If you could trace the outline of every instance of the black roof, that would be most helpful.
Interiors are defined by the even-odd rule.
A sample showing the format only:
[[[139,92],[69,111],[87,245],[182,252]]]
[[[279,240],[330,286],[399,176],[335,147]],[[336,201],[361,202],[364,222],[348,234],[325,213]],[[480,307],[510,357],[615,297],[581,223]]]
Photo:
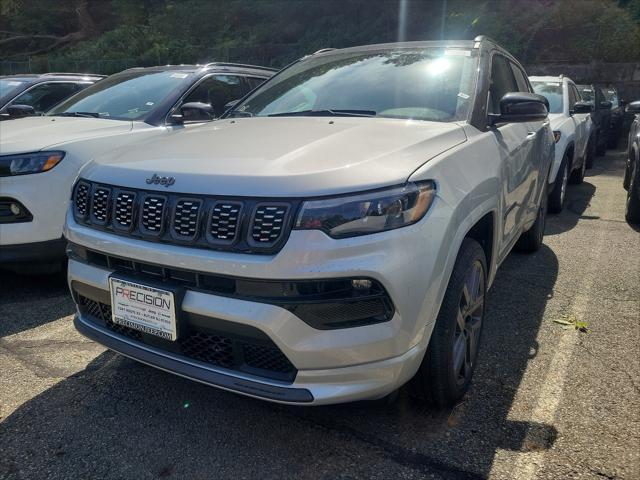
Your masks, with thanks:
[[[50,73],[36,74],[19,74],[3,76],[0,78],[5,79],[11,79],[32,82],[42,80],[58,79],[81,80],[85,79],[88,80],[97,80],[107,77],[104,75],[86,73],[70,73],[48,72]]]
[[[121,72],[144,71],[182,71],[190,73],[199,72],[203,72],[215,70],[228,71],[239,71],[237,70],[246,71],[267,72],[272,74],[278,71],[278,69],[268,67],[253,65],[225,62],[212,62],[204,64],[192,64],[170,65],[147,67],[136,67],[130,68]]]

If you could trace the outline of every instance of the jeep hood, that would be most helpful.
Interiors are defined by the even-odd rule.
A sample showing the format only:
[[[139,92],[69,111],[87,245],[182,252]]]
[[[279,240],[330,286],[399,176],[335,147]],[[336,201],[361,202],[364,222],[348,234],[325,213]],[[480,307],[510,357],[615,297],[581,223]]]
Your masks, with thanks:
[[[82,174],[84,178],[114,185],[198,194],[293,197],[335,194],[403,183],[419,167],[431,158],[465,141],[467,136],[458,124],[373,118],[321,117],[282,117],[278,118],[243,118],[218,121],[204,126],[187,128],[158,139],[145,140],[129,150],[120,149],[89,164]],[[175,183],[169,187],[147,184],[146,180],[154,175],[175,177]]]
[[[67,142],[126,132],[132,130],[132,121],[126,121],[80,117],[63,117],[39,116],[0,122],[0,154],[4,155],[17,153],[32,152],[59,146]]]

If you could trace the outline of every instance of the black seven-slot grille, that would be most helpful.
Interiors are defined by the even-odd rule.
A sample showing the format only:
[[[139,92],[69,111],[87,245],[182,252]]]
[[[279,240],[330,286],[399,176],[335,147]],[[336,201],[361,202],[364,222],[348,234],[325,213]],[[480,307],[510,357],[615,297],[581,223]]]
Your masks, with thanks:
[[[78,294],[79,309],[85,314],[91,317],[91,321],[102,325],[117,334],[139,343],[145,344],[218,367],[239,371],[271,379],[283,381],[291,383],[298,372],[285,355],[263,332],[248,326],[242,326],[244,332],[234,333],[225,330],[226,322],[214,319],[208,319],[213,328],[205,330],[197,326],[189,325],[185,334],[180,336],[176,342],[165,340],[113,322],[110,305],[86,297]],[[215,329],[216,323],[221,330]]]
[[[298,200],[288,201],[251,198],[224,198],[127,189],[80,180],[75,187],[73,197],[74,215],[77,221],[87,226],[137,238],[177,244],[254,253],[275,253],[282,247],[290,232],[293,214],[298,206]]]

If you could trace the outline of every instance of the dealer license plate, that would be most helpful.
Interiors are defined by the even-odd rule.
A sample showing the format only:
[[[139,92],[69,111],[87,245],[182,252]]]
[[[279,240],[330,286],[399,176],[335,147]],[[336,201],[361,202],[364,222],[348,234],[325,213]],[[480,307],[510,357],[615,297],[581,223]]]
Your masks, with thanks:
[[[118,278],[109,277],[112,312],[112,319],[113,323],[124,326],[166,339],[174,342],[177,338],[176,309],[174,292]]]

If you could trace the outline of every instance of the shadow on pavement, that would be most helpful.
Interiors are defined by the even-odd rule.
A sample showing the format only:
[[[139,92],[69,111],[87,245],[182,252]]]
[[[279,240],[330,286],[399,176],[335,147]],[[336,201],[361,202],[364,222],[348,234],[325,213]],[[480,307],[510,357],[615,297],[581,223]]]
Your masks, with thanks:
[[[75,309],[68,290],[64,273],[44,275],[20,275],[10,271],[0,270],[0,338],[33,328],[69,315],[73,313]]]
[[[498,449],[520,451],[548,449],[557,438],[554,426],[510,420],[510,411],[529,361],[538,354],[537,334],[557,277],[558,261],[552,250],[545,246],[534,255],[510,255],[500,270],[489,296],[480,359],[473,385],[464,402],[446,412],[414,403],[404,392],[392,407],[366,402],[330,407],[294,407],[271,404],[220,391],[161,372],[106,351],[80,372],[64,380],[24,404],[0,423],[0,474],[35,479],[38,472],[47,472],[48,478],[372,478],[421,478],[429,473],[434,478],[486,478]]]

